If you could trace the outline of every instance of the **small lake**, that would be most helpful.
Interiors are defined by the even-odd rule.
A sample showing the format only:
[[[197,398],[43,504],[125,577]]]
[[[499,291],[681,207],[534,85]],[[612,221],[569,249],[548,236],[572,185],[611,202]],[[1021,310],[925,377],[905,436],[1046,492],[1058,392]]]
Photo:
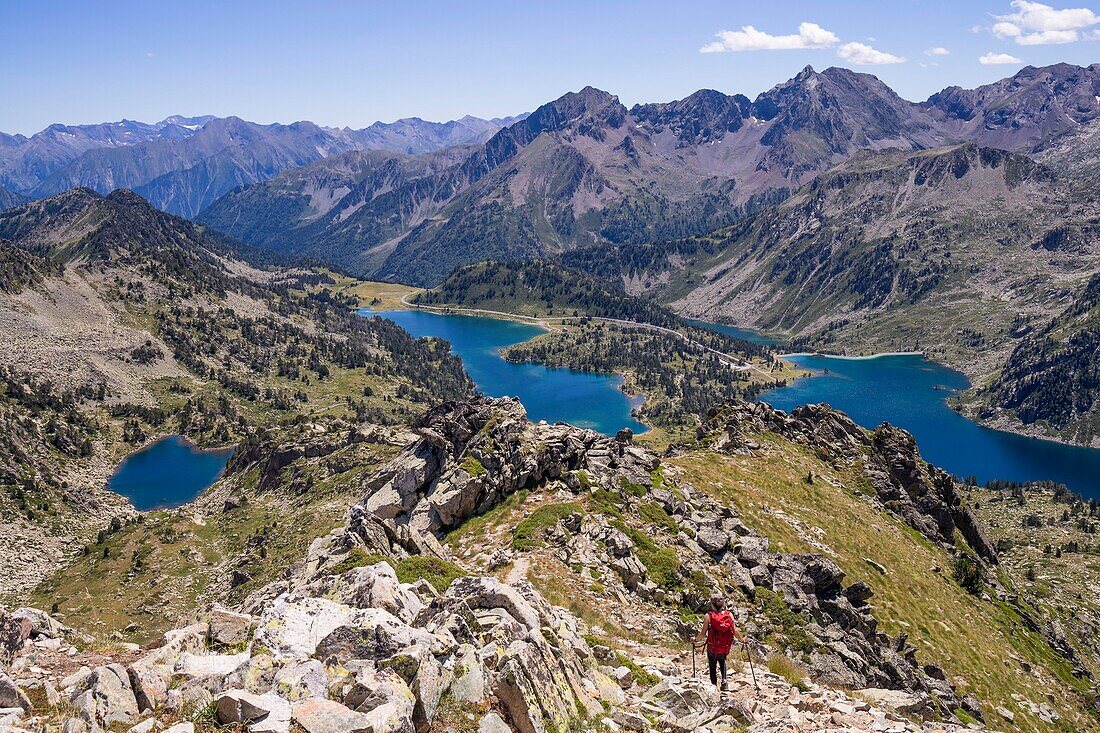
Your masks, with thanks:
[[[449,341],[455,354],[461,357],[467,373],[484,394],[495,397],[518,396],[531,420],[561,421],[610,435],[625,427],[639,434],[648,429],[631,416],[632,400],[621,390],[622,380],[619,376],[545,367],[537,364],[512,364],[500,356],[501,349],[526,341],[544,332],[543,328],[519,322],[475,316],[438,314],[415,310],[378,312],[362,309],[359,314],[366,316],[377,315],[394,321],[415,337],[433,336]]]
[[[865,427],[872,428],[886,421],[912,432],[924,459],[961,477],[975,475],[982,484],[992,479],[1027,481],[1048,479],[1063,483],[1086,497],[1100,498],[1100,450],[1062,444],[990,429],[968,420],[949,408],[944,400],[955,391],[969,387],[965,375],[915,354],[861,359],[820,356],[795,356],[787,358],[802,368],[821,373],[764,393],[759,399],[787,412],[802,404],[824,402],[844,412]]]
[[[217,480],[232,454],[231,450],[210,451],[201,449],[176,434],[161,439],[124,459],[108,482],[108,489],[128,498],[137,510],[144,511],[179,506],[192,500]]]

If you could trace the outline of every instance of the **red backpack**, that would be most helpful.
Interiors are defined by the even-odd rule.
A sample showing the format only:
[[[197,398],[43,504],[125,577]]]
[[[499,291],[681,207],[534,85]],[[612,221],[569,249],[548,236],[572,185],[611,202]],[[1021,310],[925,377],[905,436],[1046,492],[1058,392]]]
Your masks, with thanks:
[[[707,648],[712,654],[720,656],[727,655],[732,647],[735,625],[732,615],[726,610],[718,613],[708,612],[709,622],[709,627],[707,641]]]

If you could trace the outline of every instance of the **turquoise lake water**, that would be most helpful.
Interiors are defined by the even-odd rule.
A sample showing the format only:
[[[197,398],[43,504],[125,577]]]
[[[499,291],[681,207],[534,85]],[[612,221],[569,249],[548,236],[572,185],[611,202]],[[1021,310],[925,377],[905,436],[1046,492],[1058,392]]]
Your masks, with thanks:
[[[1100,450],[1065,445],[985,428],[962,417],[947,406],[945,398],[968,385],[965,375],[919,356],[904,355],[859,360],[820,356],[790,357],[796,364],[820,374],[765,393],[760,399],[786,411],[803,404],[825,402],[849,414],[858,423],[870,429],[885,421],[914,433],[923,458],[961,477],[976,476],[981,483],[997,478],[1024,481],[1048,479],[1061,482],[1087,497],[1100,498]],[[498,350],[533,337],[542,331],[531,325],[482,317],[434,314],[416,311],[395,311],[378,314],[397,322],[415,336],[436,336],[450,341],[477,386],[488,395],[518,395],[534,420],[564,421],[610,434],[625,426],[639,432],[645,428],[630,416],[630,401],[619,389],[618,377],[504,362]],[[771,341],[752,331],[698,321],[693,324],[764,343]]]
[[[127,457],[108,481],[108,489],[128,498],[137,510],[141,511],[178,506],[190,501],[216,481],[232,454],[231,450],[203,451],[179,436],[168,436]]]
[[[787,412],[801,404],[824,402],[849,414],[858,423],[870,429],[886,421],[912,432],[924,459],[962,477],[975,475],[982,484],[994,478],[1024,481],[1048,479],[1063,483],[1086,497],[1100,498],[1100,450],[1061,444],[986,428],[959,415],[948,407],[944,399],[969,384],[964,374],[915,355],[853,359],[819,356],[796,356],[789,359],[804,368],[822,373],[762,394],[759,399]]]
[[[690,325],[715,331],[753,343],[769,346],[776,345],[777,341],[759,332],[749,329],[692,319],[683,319]]]
[[[532,421],[562,422],[612,435],[624,426],[639,434],[648,428],[631,416],[632,402],[620,389],[623,380],[619,376],[545,367],[537,364],[511,364],[500,356],[501,349],[530,339],[544,331],[539,327],[507,320],[461,315],[444,315],[418,311],[395,311],[376,313],[364,309],[360,314],[367,316],[377,315],[396,322],[415,337],[434,336],[449,341],[455,353],[462,358],[467,373],[482,392],[493,397],[518,396]]]

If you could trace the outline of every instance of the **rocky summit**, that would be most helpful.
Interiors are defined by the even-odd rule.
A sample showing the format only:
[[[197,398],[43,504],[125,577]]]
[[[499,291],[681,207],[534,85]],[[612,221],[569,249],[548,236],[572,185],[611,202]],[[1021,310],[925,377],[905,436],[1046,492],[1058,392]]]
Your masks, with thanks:
[[[180,623],[146,646],[116,642],[106,649],[41,610],[19,607],[0,616],[0,722],[12,730],[171,730],[175,733],[229,726],[255,733],[371,731],[460,731],[536,733],[571,730],[684,732],[824,730],[949,731],[1013,720],[1011,710],[995,711],[969,691],[970,683],[929,661],[903,634],[884,633],[873,606],[877,583],[850,579],[832,550],[793,553],[779,548],[734,507],[694,485],[679,457],[701,449],[711,455],[764,456],[774,438],[789,441],[834,466],[860,464],[885,524],[891,515],[927,542],[961,556],[964,539],[982,556],[975,563],[995,563],[997,557],[949,476],[921,461],[910,436],[887,425],[870,434],[830,408],[811,406],[787,415],[760,404],[736,403],[712,412],[694,447],[682,446],[663,456],[635,443],[627,430],[613,438],[562,424],[531,423],[516,399],[444,402],[416,422],[406,447],[359,481],[359,500],[349,508],[345,523],[313,541],[281,577],[251,592],[231,608],[215,603],[193,609]],[[710,685],[681,641],[695,632],[694,612],[715,592],[725,593],[752,643],[733,653],[727,693]],[[254,444],[236,455],[231,472],[256,471],[271,488],[286,466],[333,455],[317,432],[308,446]],[[602,597],[598,604],[550,603],[581,578]],[[1060,715],[1049,703],[1023,699],[1037,717],[1056,722]],[[565,570],[555,585],[537,571],[558,560]],[[239,498],[219,511],[237,511]]]

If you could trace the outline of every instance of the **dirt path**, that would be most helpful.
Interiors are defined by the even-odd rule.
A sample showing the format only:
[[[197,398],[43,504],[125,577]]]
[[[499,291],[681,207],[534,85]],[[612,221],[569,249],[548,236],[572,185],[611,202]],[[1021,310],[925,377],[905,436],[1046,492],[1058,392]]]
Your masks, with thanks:
[[[525,555],[519,555],[505,577],[505,582],[509,584],[514,584],[519,581],[526,579],[529,563],[529,558]]]

